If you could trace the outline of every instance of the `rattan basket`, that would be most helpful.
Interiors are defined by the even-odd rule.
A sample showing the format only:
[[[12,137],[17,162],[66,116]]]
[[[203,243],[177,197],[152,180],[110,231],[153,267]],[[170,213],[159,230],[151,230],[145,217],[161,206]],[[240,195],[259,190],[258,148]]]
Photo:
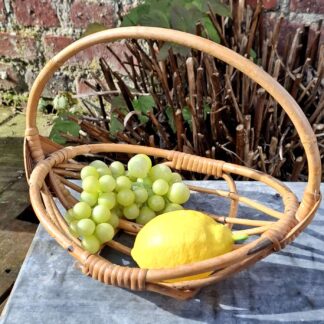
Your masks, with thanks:
[[[149,290],[181,299],[191,298],[200,288],[212,284],[249,266],[273,252],[281,249],[295,238],[311,221],[319,205],[320,197],[321,162],[316,139],[311,127],[301,109],[285,89],[270,76],[252,62],[229,49],[200,37],[178,31],[151,27],[128,27],[108,30],[94,34],[79,40],[64,49],[48,62],[38,76],[30,92],[28,103],[24,152],[26,173],[29,180],[31,203],[41,223],[52,237],[79,262],[84,273],[104,283],[136,290]],[[80,51],[97,44],[110,42],[123,39],[148,39],[172,42],[204,52],[233,66],[263,87],[284,109],[293,123],[303,144],[308,162],[308,183],[301,202],[297,200],[295,194],[282,183],[269,175],[241,166],[179,152],[125,144],[95,144],[61,148],[39,134],[36,124],[37,105],[45,85],[53,75],[67,60]],[[227,226],[234,224],[242,224],[251,227],[245,231],[258,236],[252,242],[240,245],[232,251],[224,255],[195,263],[168,269],[142,269],[119,266],[102,257],[100,253],[93,255],[83,249],[79,240],[72,236],[57,206],[57,199],[66,208],[72,207],[77,200],[71,195],[70,190],[80,191],[79,187],[67,178],[78,178],[82,165],[75,162],[75,156],[98,152],[143,153],[153,156],[163,158],[170,167],[177,170],[187,170],[223,178],[228,184],[228,192],[220,190],[209,190],[191,186],[192,190],[213,194],[232,201],[226,219]],[[280,212],[265,206],[260,202],[253,201],[240,195],[230,174],[239,175],[262,182],[275,190],[283,200],[284,210]],[[272,217],[271,221],[236,218],[238,203],[243,203]],[[135,234],[141,229],[137,224],[120,219],[119,230]],[[169,283],[164,281],[188,276],[213,271],[208,278]],[[119,242],[112,241],[107,245],[125,254],[130,255],[130,249]],[[220,221],[225,221],[222,217],[215,217]]]

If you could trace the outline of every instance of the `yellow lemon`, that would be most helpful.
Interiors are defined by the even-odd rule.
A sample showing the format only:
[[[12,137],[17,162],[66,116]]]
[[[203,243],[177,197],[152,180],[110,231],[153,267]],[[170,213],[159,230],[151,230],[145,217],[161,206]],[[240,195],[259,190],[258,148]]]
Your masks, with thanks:
[[[141,268],[154,269],[159,269],[175,267],[179,265],[188,264],[207,259],[229,252],[233,249],[233,240],[231,230],[223,225],[215,222],[212,218],[203,213],[191,210],[177,210],[160,215],[156,217],[149,222],[141,229],[136,238],[131,254],[133,258]],[[210,274],[211,272],[179,279],[170,281],[189,280],[203,278]]]

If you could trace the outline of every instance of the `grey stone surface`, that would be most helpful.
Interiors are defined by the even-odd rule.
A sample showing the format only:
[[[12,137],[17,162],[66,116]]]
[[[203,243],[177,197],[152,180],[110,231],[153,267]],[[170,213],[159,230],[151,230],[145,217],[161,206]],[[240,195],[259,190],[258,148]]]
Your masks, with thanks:
[[[16,283],[12,294],[2,316],[2,324],[13,324],[18,323],[33,324],[44,323],[48,324],[69,323],[206,323],[274,323],[278,322],[291,323],[307,322],[312,323],[324,323],[324,206],[323,203],[311,225],[289,246],[279,253],[275,253],[248,269],[220,283],[204,289],[193,299],[188,301],[180,301],[148,292],[133,292],[123,289],[104,285],[82,274],[75,269],[73,260],[40,226]],[[242,182],[237,184],[240,192],[253,199],[259,199],[275,208],[281,206],[280,199],[266,187],[256,182]],[[210,211],[220,214],[226,212],[228,204],[215,197],[205,197],[194,193],[187,207]],[[221,189],[226,189],[224,182],[212,182],[200,182],[200,185]],[[305,186],[305,183],[290,183],[289,185],[300,197]],[[258,217],[257,213],[246,207],[241,207],[239,212],[242,216]],[[128,264],[129,260],[122,259],[121,264]]]

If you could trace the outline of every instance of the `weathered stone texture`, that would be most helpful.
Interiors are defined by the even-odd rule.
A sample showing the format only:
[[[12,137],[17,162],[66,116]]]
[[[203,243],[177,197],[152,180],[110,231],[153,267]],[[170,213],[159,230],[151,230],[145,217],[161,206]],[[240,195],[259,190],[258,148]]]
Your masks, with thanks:
[[[111,28],[115,26],[117,20],[116,11],[116,1],[104,2],[92,2],[84,0],[76,0],[72,5],[70,15],[70,17],[74,27],[79,28],[86,28],[89,23],[100,23],[104,25],[108,28]]]
[[[2,56],[7,58],[16,59],[20,59],[24,61],[30,61],[34,60],[37,56],[36,47],[36,43],[35,39],[31,36],[26,36],[22,34],[2,32],[0,32],[0,57]]]
[[[20,25],[27,26],[55,27],[57,27],[60,25],[56,10],[55,9],[53,4],[57,1],[43,0],[17,0],[12,2],[14,13],[17,21]]]

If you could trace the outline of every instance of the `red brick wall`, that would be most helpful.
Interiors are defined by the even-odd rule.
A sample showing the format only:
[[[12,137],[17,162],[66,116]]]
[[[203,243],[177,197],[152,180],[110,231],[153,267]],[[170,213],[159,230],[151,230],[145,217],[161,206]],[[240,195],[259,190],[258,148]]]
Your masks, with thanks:
[[[68,1],[52,0],[0,0],[0,91],[7,90],[28,91],[36,76],[45,62],[62,49],[80,37],[88,23],[97,22],[104,24],[108,28],[116,27],[118,23],[118,14],[123,13],[139,0],[75,0]],[[324,0],[262,0],[265,10],[265,26],[272,26],[282,11],[286,17],[283,34],[293,31],[304,23],[310,24],[310,30],[316,29],[318,20],[324,17]],[[52,80],[47,90],[47,95],[52,95],[59,89],[63,89],[66,84],[73,80],[81,73],[86,74],[89,66],[93,67],[95,57],[102,55],[113,61],[105,47],[101,45],[84,51],[69,61],[68,65]],[[246,0],[246,4],[254,7],[258,0]],[[115,45],[116,50],[120,54],[123,50],[123,46]],[[286,41],[285,37],[281,37],[282,47]],[[321,43],[324,42],[324,34],[322,29]],[[82,69],[76,69],[77,64],[82,64]]]
[[[128,8],[135,4],[137,0],[75,0],[70,1],[48,0],[18,0],[12,1],[0,0],[0,92],[9,90],[20,91],[28,91],[40,70],[48,60],[65,47],[81,36],[88,24],[94,22],[103,24],[108,28],[117,27],[119,14],[124,12]],[[67,84],[81,74],[86,74],[94,65],[97,57],[104,56],[112,62],[118,64],[107,50],[103,44],[86,50],[71,59],[65,67],[56,75],[47,88],[45,95],[52,96],[59,90],[63,89]],[[120,44],[115,44],[114,49],[120,54],[124,49]]]

